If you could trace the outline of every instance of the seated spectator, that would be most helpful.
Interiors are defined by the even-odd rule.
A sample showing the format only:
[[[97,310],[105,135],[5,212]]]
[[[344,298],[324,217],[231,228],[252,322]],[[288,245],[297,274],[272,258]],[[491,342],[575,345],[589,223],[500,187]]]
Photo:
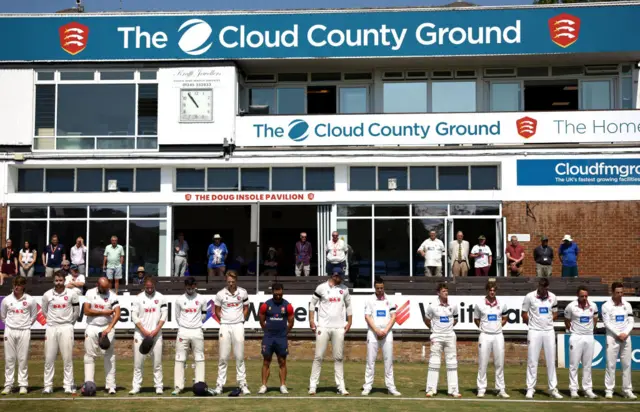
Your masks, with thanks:
[[[132,280],[134,285],[140,285],[144,284],[144,279],[146,275],[146,274],[144,266],[139,266],[136,272],[137,276],[135,276]]]
[[[271,247],[268,250],[266,259],[264,263],[265,269],[263,276],[276,276],[278,273],[278,268],[277,253],[275,248]]]
[[[61,266],[60,271],[66,276],[70,273],[70,269],[71,263],[69,260],[63,260],[61,264]]]
[[[70,289],[74,291],[78,296],[83,296],[83,290],[86,280],[84,275],[79,273],[79,269],[77,265],[70,265],[69,269],[70,273],[65,277],[65,287]]]

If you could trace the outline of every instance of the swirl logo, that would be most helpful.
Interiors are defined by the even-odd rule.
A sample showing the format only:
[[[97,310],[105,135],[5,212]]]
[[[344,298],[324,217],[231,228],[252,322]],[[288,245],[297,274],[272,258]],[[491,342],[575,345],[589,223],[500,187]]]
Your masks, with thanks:
[[[212,33],[212,29],[208,23],[200,19],[190,19],[182,24],[178,30],[179,34],[182,31],[182,35],[178,43],[178,45],[182,51],[190,55],[198,56],[207,52],[212,46],[213,42],[208,40]]]
[[[307,122],[301,119],[297,119],[290,122],[288,135],[290,139],[296,142],[301,142],[307,139],[309,135],[309,126]]]

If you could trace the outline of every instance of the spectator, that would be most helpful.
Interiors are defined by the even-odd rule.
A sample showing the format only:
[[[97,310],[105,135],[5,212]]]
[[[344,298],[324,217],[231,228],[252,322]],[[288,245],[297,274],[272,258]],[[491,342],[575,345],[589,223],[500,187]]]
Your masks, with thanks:
[[[300,276],[303,272],[305,277],[310,275],[310,262],[312,255],[312,247],[311,243],[307,241],[307,234],[303,231],[300,235],[300,241],[296,242],[295,247],[295,276]]]
[[[122,267],[124,263],[124,250],[122,246],[118,244],[118,240],[117,236],[111,236],[111,244],[104,249],[103,269],[106,273],[106,277],[111,281],[115,279],[115,294],[118,295],[119,283],[120,279],[122,279]]]
[[[558,254],[562,264],[562,277],[578,277],[578,272],[577,261],[579,253],[579,249],[577,245],[569,234],[564,236],[562,244],[560,245]]]
[[[524,248],[520,245],[518,240],[516,236],[511,236],[511,243],[507,246],[506,251],[507,260],[509,267],[510,276],[517,277],[521,275],[523,271],[522,264],[524,259],[525,253]]]
[[[425,259],[425,263],[424,270],[425,276],[433,276],[442,277],[442,258],[445,253],[445,248],[443,242],[439,239],[436,238],[436,230],[431,230],[429,234],[429,239],[427,239],[422,243],[417,252]]]
[[[78,265],[72,264],[70,267],[70,274],[66,275],[65,282],[65,287],[71,289],[79,296],[83,296],[83,290],[85,283],[86,279],[84,274],[80,273]]]
[[[226,244],[222,242],[221,237],[218,233],[213,236],[213,243],[209,246],[208,251],[208,276],[224,276],[226,270],[226,266],[225,262],[228,254],[228,250]]]
[[[548,246],[548,237],[543,235],[541,238],[541,244],[534,251],[534,259],[536,263],[536,277],[552,277],[552,264],[554,256],[553,249]]]
[[[59,244],[59,240],[57,234],[53,234],[51,238],[51,243],[47,245],[44,251],[43,250],[42,260],[45,267],[45,277],[52,277],[56,271],[60,270],[62,261],[66,259],[66,255],[64,252],[64,245]]]
[[[70,273],[70,269],[71,263],[69,260],[63,260],[61,264],[61,267],[60,272],[61,272],[66,276]]]
[[[144,284],[144,280],[146,275],[144,266],[139,266],[136,272],[137,276],[132,279],[134,284],[137,285],[142,285]]]
[[[470,257],[474,259],[475,276],[488,276],[489,271],[492,264],[492,253],[490,247],[486,245],[486,237],[482,234],[478,239],[479,244],[474,246],[471,251]]]
[[[340,268],[343,274],[346,270],[346,266],[348,247],[343,239],[339,239],[339,233],[335,230],[332,234],[332,239],[327,244],[325,248],[326,256],[326,269],[327,275],[333,274],[335,268]]]
[[[467,276],[470,267],[469,260],[470,247],[468,241],[463,240],[464,236],[462,231],[458,231],[456,235],[456,240],[449,243],[449,259],[452,260],[452,276]]]
[[[37,253],[35,249],[31,248],[29,241],[24,241],[24,248],[20,250],[19,255],[19,262],[20,268],[19,268],[21,276],[26,277],[33,277],[35,270],[34,266],[36,261]]]
[[[188,265],[188,258],[189,246],[185,239],[183,233],[179,233],[178,238],[174,242],[174,265],[173,276],[179,277],[183,277]]]
[[[18,275],[18,255],[14,249],[12,245],[12,240],[7,238],[6,247],[2,251],[0,259],[0,285],[3,285],[5,278],[9,278]]]
[[[263,274],[265,276],[278,276],[278,268],[277,253],[275,247],[269,247],[264,264],[265,270]]]
[[[87,249],[85,245],[82,237],[78,237],[75,244],[70,251],[70,262],[72,265],[76,265],[80,274],[85,275],[86,273],[86,261]]]

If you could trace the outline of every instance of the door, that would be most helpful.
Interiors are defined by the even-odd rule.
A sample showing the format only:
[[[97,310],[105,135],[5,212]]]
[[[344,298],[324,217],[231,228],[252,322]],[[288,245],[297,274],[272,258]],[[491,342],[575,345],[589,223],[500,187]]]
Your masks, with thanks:
[[[496,267],[496,276],[506,276],[505,253],[505,246],[506,242],[505,238],[506,234],[506,217],[496,219],[496,249],[495,253]]]

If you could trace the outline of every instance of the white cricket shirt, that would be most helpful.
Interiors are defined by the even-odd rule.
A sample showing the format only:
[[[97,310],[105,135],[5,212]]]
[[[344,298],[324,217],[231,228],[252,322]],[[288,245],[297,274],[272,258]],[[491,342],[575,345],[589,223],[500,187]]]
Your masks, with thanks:
[[[97,287],[89,290],[86,294],[84,302],[90,304],[91,309],[99,311],[113,310],[117,307],[120,307],[117,296],[109,291],[105,295],[100,294]],[[114,314],[110,316],[87,316],[87,324],[93,326],[100,326],[100,327],[109,325],[112,322]]]
[[[442,304],[439,298],[429,304],[426,311],[426,317],[431,320],[431,330],[433,335],[449,335],[454,333],[454,323],[458,316],[458,305],[453,303]]]
[[[47,325],[52,326],[68,324],[73,324],[77,320],[79,312],[79,300],[78,296],[73,290],[65,288],[63,292],[59,294],[53,289],[48,290],[42,297],[42,311],[47,321]]]
[[[201,329],[207,314],[207,302],[202,295],[196,293],[192,295],[186,293],[175,300],[176,312],[176,320],[179,326],[179,327],[189,329]]]
[[[484,246],[478,245],[474,245],[470,253],[471,254],[478,254],[474,261],[474,268],[481,268],[489,266],[489,256],[492,256],[492,252],[489,246],[485,245]]]
[[[527,294],[523,302],[522,311],[524,312],[528,312],[529,318],[529,329],[539,331],[553,331],[553,313],[557,312],[558,306],[556,295],[548,291],[548,295],[543,300],[538,294],[536,290]]]
[[[565,316],[565,319],[570,320],[571,324],[570,330],[572,334],[581,335],[594,335],[594,318],[598,313],[597,306],[591,301],[587,299],[587,304],[584,308],[580,306],[577,299],[568,304],[565,308],[564,312]]]
[[[227,288],[224,288],[217,293],[214,301],[216,306],[221,307],[221,315],[220,324],[238,324],[244,322],[244,306],[249,305],[249,300],[247,291],[244,288],[238,287],[233,295]]]
[[[397,306],[389,301],[388,296],[385,294],[382,298],[378,298],[375,293],[365,301],[365,315],[371,316],[375,325],[379,328],[385,328],[388,324],[392,314],[396,312]]]
[[[131,317],[134,324],[141,323],[144,329],[151,331],[155,329],[160,321],[167,321],[168,307],[165,297],[160,292],[155,291],[153,295],[149,295],[145,292],[138,294],[135,301],[132,306],[132,315]],[[140,332],[139,328],[136,325],[136,332]]]
[[[0,319],[4,322],[6,326],[12,329],[25,330],[30,329],[32,325],[35,321],[37,316],[37,305],[35,299],[29,295],[25,293],[23,295],[20,299],[16,299],[15,295],[12,293],[2,300],[0,311]]]
[[[311,300],[311,310],[317,310],[318,314],[318,327],[339,328],[344,327],[346,323],[345,318],[345,310],[348,317],[352,315],[351,299],[348,288],[343,284],[331,286],[328,281],[321,284],[317,287]]]
[[[422,243],[419,249],[425,253],[425,267],[442,267],[442,257],[445,251],[444,243],[439,239],[432,240],[429,238]]]
[[[494,302],[489,302],[486,298],[481,302],[474,305],[474,313],[473,317],[480,320],[480,325],[479,327],[481,332],[489,334],[501,334],[503,329],[502,324],[502,317],[507,315],[507,311],[508,309],[505,303],[500,303],[497,297]]]
[[[613,299],[610,299],[604,303],[602,307],[602,317],[607,331],[607,335],[616,336],[622,333],[629,334],[633,330],[634,322],[634,318],[631,305],[623,299],[620,305],[616,305],[613,301]]]

